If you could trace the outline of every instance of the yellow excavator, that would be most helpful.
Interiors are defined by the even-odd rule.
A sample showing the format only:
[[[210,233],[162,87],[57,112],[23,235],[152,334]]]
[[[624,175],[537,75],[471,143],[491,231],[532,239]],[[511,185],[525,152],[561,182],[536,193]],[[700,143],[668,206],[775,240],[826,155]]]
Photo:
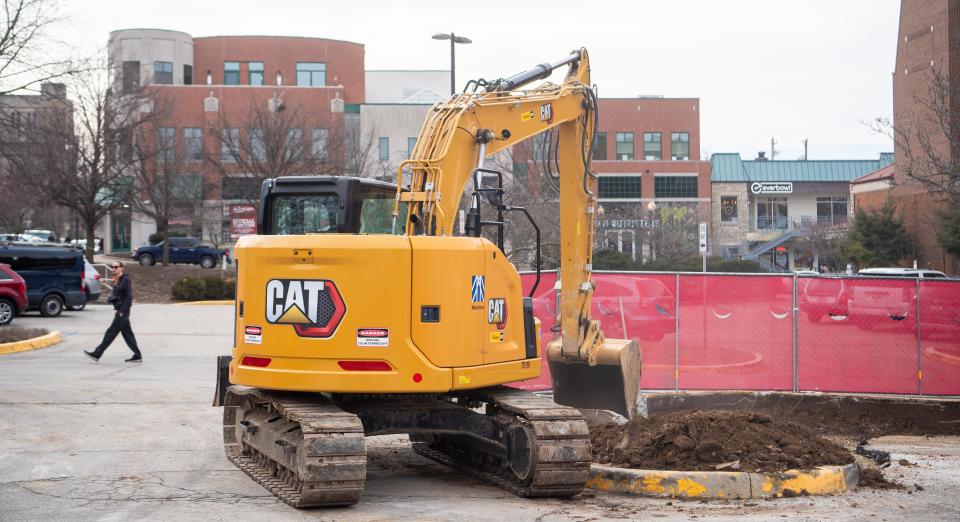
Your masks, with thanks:
[[[631,415],[639,395],[640,353],[635,341],[606,339],[590,312],[593,232],[597,206],[590,159],[598,112],[587,53],[583,48],[557,62],[544,64],[504,80],[472,82],[472,88],[431,108],[410,159],[399,166],[397,185],[354,178],[281,177],[263,184],[257,235],[242,238],[237,245],[238,274],[233,352],[219,361],[216,404],[224,407],[223,438],[228,459],[288,504],[298,507],[348,505],[360,500],[366,475],[365,436],[406,433],[418,453],[522,496],[571,496],[582,491],[592,458],[587,426],[578,407],[608,409]],[[503,205],[503,175],[483,167],[487,157],[552,128],[559,136],[555,152],[560,190],[561,253],[558,321],[562,335],[545,349],[555,387],[552,398],[502,385],[541,376],[540,321],[534,317],[531,297],[522,295],[520,274],[504,255],[503,220],[507,212],[529,215],[525,209]],[[566,66],[564,82],[520,89]],[[463,216],[459,211],[466,187],[471,187],[470,208]],[[497,218],[484,220],[482,199],[492,203]],[[485,226],[497,228],[497,244],[483,237]]]

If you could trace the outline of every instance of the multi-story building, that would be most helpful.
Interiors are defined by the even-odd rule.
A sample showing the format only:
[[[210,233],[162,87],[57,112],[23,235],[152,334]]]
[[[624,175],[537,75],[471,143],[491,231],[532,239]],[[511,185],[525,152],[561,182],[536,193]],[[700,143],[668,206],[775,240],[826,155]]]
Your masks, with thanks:
[[[315,173],[321,164],[336,172],[344,171],[344,150],[332,145],[345,142],[344,107],[364,103],[364,49],[363,44],[318,38],[263,36],[219,36],[195,38],[183,32],[153,29],[130,29],[111,32],[107,56],[115,74],[114,91],[118,95],[137,93],[150,99],[148,110],[156,114],[148,130],[155,134],[157,149],[168,146],[172,152],[153,157],[169,164],[176,157],[176,172],[190,182],[182,183],[192,188],[194,204],[188,204],[183,196],[169,216],[165,227],[220,243],[236,238],[235,223],[249,223],[251,200],[257,194],[260,178],[270,174]],[[130,205],[132,210],[113,213],[101,226],[106,252],[121,252],[144,243],[157,228],[156,219]],[[310,172],[299,172],[307,163],[303,158],[311,158]],[[150,141],[153,137],[139,135],[138,139]],[[287,152],[275,155],[276,146]]]
[[[960,2],[953,0],[912,0],[901,2],[895,69],[892,75],[896,161],[890,193],[904,218],[906,228],[915,240],[918,265],[958,273],[958,260],[947,257],[935,239],[938,226],[936,210],[948,204],[945,192],[927,186],[908,175],[911,171],[924,175],[934,174],[945,165],[956,165],[956,143],[960,141],[956,122],[960,120]],[[942,79],[944,90],[937,89],[933,80],[938,77]],[[944,132],[944,126],[937,122],[951,122],[952,131]]]
[[[79,227],[63,208],[46,208],[40,213],[30,202],[35,190],[23,181],[24,172],[16,172],[30,162],[29,157],[38,153],[32,149],[36,142],[38,129],[73,129],[73,106],[67,97],[66,86],[60,83],[41,83],[39,94],[10,94],[0,96],[0,230],[6,233],[19,233],[28,228],[40,228],[54,230],[58,235],[77,237]],[[41,139],[62,139],[65,143],[60,148],[68,146],[67,136],[56,134]]]
[[[743,160],[739,153],[719,153],[711,156],[712,206],[712,250],[714,254],[755,260],[771,271],[793,270],[797,268],[820,268],[822,243],[846,233],[847,225],[853,211],[850,201],[850,182],[893,163],[893,153],[882,153],[877,160],[821,160],[769,161],[762,153],[754,160]]]
[[[651,232],[662,228],[664,218],[682,222],[681,228],[690,230],[689,234],[694,234],[698,222],[709,221],[710,190],[710,162],[700,160],[700,101],[696,98],[641,97],[634,98],[599,98],[599,126],[593,151],[593,167],[598,176],[598,198],[604,213],[597,220],[597,236],[600,248],[613,248],[638,260],[648,260],[656,256],[658,235]],[[696,242],[690,240],[691,251],[696,252]]]

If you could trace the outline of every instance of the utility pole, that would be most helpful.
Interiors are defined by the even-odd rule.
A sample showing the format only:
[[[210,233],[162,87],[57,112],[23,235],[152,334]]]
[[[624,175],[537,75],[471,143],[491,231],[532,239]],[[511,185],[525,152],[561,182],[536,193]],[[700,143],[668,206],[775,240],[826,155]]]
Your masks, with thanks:
[[[775,148],[776,142],[774,137],[771,137],[771,150],[770,159],[772,162],[775,158],[777,154],[777,152]]]
[[[808,139],[804,138],[803,140],[804,152],[803,158],[805,162],[806,161],[808,160]]]

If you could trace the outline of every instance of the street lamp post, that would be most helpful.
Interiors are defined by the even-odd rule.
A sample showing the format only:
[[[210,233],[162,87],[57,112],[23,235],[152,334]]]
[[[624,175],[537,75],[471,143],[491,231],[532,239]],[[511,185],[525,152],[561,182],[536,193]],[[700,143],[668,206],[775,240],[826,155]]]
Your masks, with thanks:
[[[456,88],[455,71],[455,44],[467,44],[472,43],[472,40],[468,38],[460,36],[457,36],[452,32],[448,34],[444,33],[438,33],[433,35],[432,38],[436,40],[450,40],[451,72],[451,95],[455,94],[457,90]]]

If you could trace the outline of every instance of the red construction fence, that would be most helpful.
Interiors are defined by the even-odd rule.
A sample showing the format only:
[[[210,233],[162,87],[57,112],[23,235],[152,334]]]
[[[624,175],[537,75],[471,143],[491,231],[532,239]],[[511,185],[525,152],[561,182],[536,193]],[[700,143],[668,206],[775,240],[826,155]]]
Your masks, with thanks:
[[[600,322],[607,337],[637,339],[642,353],[641,388],[648,389],[697,390],[757,390],[859,392],[924,395],[960,395],[960,281],[853,277],[820,277],[753,274],[630,273],[595,273],[596,288],[591,311]],[[556,338],[556,272],[544,272],[534,300],[534,314],[541,320],[543,345]],[[529,389],[550,389],[549,369],[545,363],[542,378],[517,385]],[[522,274],[525,293],[533,283],[534,274]]]

